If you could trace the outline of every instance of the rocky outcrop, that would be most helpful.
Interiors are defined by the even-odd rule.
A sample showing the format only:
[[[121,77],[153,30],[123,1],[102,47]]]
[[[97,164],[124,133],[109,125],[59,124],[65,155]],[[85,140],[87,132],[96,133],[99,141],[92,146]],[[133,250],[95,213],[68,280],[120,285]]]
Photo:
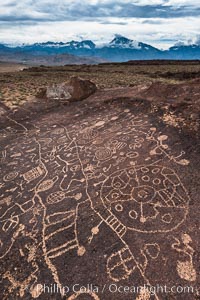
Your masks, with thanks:
[[[40,89],[37,94],[36,97],[38,98],[57,99],[69,101],[79,101],[87,98],[94,93],[97,89],[96,85],[92,82],[90,80],[86,80],[75,76],[70,79],[69,83],[63,82],[65,83],[58,84],[54,84],[45,88]]]
[[[199,79],[195,79],[187,83],[180,83],[176,84],[157,82],[152,83],[150,87],[145,89],[138,94],[139,95],[145,99],[156,102],[160,103],[161,102],[169,103],[173,107],[175,107],[180,106],[180,102],[182,104],[187,103],[185,104],[195,103],[199,101],[200,94],[200,90],[199,85],[200,81]]]

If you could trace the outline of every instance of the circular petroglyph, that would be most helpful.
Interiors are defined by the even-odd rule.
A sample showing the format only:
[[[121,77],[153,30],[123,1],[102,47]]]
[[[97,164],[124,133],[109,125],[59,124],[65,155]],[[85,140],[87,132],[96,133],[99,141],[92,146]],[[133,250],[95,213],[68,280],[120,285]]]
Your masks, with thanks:
[[[149,182],[150,181],[150,177],[148,176],[142,176],[142,180],[146,182]]]
[[[11,181],[15,179],[18,175],[18,172],[14,172],[16,171],[12,172],[11,172],[5,175],[3,178],[4,181]]]
[[[153,168],[152,171],[153,174],[156,174],[160,172],[160,168]]]
[[[138,215],[136,211],[135,210],[131,210],[129,213],[130,218],[135,219],[137,219]]]
[[[106,148],[99,148],[95,153],[96,158],[99,160],[106,160],[112,157],[112,153],[110,149]]]
[[[127,157],[131,159],[137,158],[139,156],[138,152],[130,152],[126,154]]]
[[[121,204],[117,204],[115,207],[116,211],[123,211],[123,206]]]
[[[150,186],[140,186],[138,187],[134,187],[131,194],[133,199],[139,203],[147,203],[152,201],[152,200],[155,196],[155,190]]]
[[[145,244],[144,249],[146,253],[147,253],[149,257],[153,259],[157,259],[158,255],[159,257],[160,250],[160,246],[156,243],[152,243],[154,244]]]
[[[148,165],[144,166],[133,167],[117,171],[112,174],[105,180],[101,190],[101,199],[104,204],[123,225],[128,229],[141,232],[149,233],[164,232],[168,232],[173,230],[183,223],[188,212],[188,207],[189,197],[186,190],[174,170],[165,167]]]
[[[161,182],[162,181],[158,178],[154,178],[156,179],[153,179],[153,184],[155,185],[159,185]]]
[[[166,223],[170,224],[172,220],[172,218],[171,214],[167,213],[169,214],[164,214],[162,217],[162,221]]]
[[[142,173],[145,173],[149,172],[149,168],[145,167],[142,167],[141,169]]]
[[[44,191],[48,190],[53,187],[54,183],[55,182],[51,179],[50,179],[43,181],[38,187],[38,191]]]

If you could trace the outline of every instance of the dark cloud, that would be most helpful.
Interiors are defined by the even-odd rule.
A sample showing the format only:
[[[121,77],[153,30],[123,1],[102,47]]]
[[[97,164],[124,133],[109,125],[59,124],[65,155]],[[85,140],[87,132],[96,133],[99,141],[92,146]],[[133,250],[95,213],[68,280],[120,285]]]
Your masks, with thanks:
[[[0,6],[0,21],[12,22],[15,21],[26,21],[30,20],[39,21],[74,21],[78,20],[89,21],[93,21],[98,18],[106,25],[106,18],[110,17],[123,18],[144,18],[148,19],[159,18],[173,18],[192,17],[196,17],[200,15],[200,6],[197,7],[193,6],[178,6],[180,7],[169,5],[144,5],[142,6],[130,3],[119,1],[112,1],[105,3],[92,4],[88,1],[76,2],[71,2],[61,1],[57,3],[49,1],[49,5],[46,1],[41,0],[40,2],[28,0],[30,1],[24,1],[24,7],[25,11],[23,9],[23,1],[21,1],[19,9],[17,2],[13,1],[3,6],[11,10],[9,12],[3,9],[1,11],[1,3]],[[24,13],[28,11],[31,13]],[[15,9],[15,4],[16,6],[16,12]]]
[[[44,19],[44,17],[37,17],[28,15],[14,16],[9,15],[7,16],[1,16],[0,18],[0,22],[16,22],[24,24],[26,23],[27,24],[31,22],[35,22],[33,23],[39,22],[43,22],[48,21],[48,19]]]
[[[75,5],[66,7],[66,12],[62,13],[60,17],[67,18],[71,20],[82,19],[95,18],[99,17],[104,18],[108,17],[129,18],[174,18],[196,16],[200,16],[200,6],[199,8],[184,6],[178,8],[172,7],[174,6],[153,5],[140,6],[135,4],[127,3],[116,2],[114,3],[110,3],[102,5],[94,5],[84,4],[80,5],[80,4]]]

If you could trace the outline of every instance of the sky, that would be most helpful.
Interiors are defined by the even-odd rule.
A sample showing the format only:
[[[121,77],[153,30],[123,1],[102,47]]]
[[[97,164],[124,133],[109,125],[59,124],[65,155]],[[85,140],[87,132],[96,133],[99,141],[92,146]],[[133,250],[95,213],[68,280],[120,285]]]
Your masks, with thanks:
[[[52,41],[64,41],[79,40],[89,39],[94,41],[97,45],[110,42],[115,34],[120,34],[131,39],[147,43],[162,49],[166,49],[177,43],[183,43],[187,44],[196,43],[200,43],[200,0],[55,0],[0,0],[0,43],[15,44],[29,43]]]

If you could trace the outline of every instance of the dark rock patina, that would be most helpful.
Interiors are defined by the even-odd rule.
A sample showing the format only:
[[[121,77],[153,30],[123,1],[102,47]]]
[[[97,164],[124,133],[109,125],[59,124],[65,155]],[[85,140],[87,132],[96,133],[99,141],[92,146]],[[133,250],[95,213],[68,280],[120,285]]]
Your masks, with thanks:
[[[131,91],[117,90],[108,92],[100,91],[82,102],[74,102],[64,106],[49,102],[28,104],[14,113],[8,113],[2,117],[0,134],[1,142],[1,179],[0,214],[1,299],[90,299],[112,300],[125,299],[147,300],[152,299],[198,299],[199,275],[199,195],[200,191],[199,184],[200,176],[199,141],[180,129],[165,125],[157,112],[153,111],[149,102],[145,100],[135,100],[130,97]],[[135,290],[145,286],[153,292]],[[155,295],[153,287],[157,287]],[[161,292],[166,287],[167,291]]]

